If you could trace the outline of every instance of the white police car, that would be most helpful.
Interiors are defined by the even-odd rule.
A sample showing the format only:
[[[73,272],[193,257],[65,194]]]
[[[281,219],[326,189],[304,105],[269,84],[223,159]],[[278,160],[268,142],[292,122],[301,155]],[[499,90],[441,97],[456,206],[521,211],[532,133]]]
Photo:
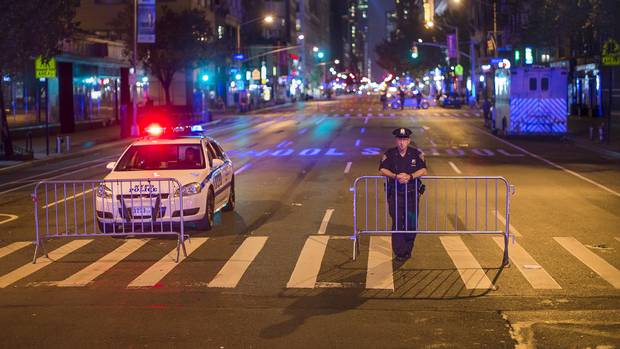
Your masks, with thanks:
[[[233,164],[216,140],[201,134],[202,129],[192,128],[193,133],[164,133],[162,128],[153,125],[147,131],[151,136],[137,141],[128,146],[117,162],[108,163],[106,167],[111,170],[96,190],[96,210],[99,229],[107,233],[130,233],[137,230],[145,232],[178,229],[180,218],[181,196],[184,227],[194,227],[207,230],[212,227],[214,213],[220,210],[233,210],[235,206],[235,192]]]

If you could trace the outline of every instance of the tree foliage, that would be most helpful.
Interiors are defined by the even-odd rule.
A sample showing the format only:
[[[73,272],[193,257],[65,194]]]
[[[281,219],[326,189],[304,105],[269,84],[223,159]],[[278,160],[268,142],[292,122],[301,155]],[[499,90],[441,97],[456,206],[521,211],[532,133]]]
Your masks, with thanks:
[[[0,0],[0,76],[13,75],[24,69],[25,65],[33,63],[34,58],[40,55],[48,59],[59,53],[60,45],[63,39],[69,38],[76,28],[74,20],[78,0],[24,0],[16,1]],[[8,127],[6,111],[4,107],[4,96],[0,82],[0,104],[1,108],[0,129],[0,138],[3,144],[6,156],[10,158],[13,154],[13,147]]]

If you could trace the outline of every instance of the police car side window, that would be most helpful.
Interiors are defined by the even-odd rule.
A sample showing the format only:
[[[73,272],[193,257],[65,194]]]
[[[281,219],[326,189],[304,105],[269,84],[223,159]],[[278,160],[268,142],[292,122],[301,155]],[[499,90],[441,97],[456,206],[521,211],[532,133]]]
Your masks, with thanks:
[[[214,155],[213,151],[209,145],[210,144],[204,143],[204,146],[206,150],[208,156],[209,166],[212,167],[212,160],[214,159]]]
[[[223,153],[220,147],[214,142],[209,142],[209,143],[214,150],[215,152],[215,156],[220,159],[225,161]]]

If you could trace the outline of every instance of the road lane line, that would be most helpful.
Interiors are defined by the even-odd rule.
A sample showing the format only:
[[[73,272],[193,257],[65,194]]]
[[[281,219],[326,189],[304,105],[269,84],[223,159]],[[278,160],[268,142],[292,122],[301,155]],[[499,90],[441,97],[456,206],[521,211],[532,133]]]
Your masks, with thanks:
[[[30,262],[27,264],[11,272],[0,277],[0,288],[4,288],[32,274],[69,254],[93,241],[92,239],[88,239],[84,240],[74,240],[48,253],[49,258],[41,257],[36,264]]]
[[[78,272],[59,282],[55,283],[56,286],[63,287],[81,287],[86,286],[92,282],[98,277],[110,269],[131,254],[144,245],[149,239],[130,239],[114,250]]]
[[[345,174],[349,173],[352,165],[352,162],[348,162],[345,168],[344,172]]]
[[[71,200],[72,199],[80,197],[93,191],[93,189],[89,189],[85,191],[78,194],[67,197],[66,200]],[[59,200],[57,201],[41,207],[44,208],[48,208],[63,202],[65,201],[65,199],[61,200]]]
[[[449,161],[449,164],[454,171],[458,174],[462,174],[461,170],[451,161]]]
[[[428,126],[422,126],[422,128],[426,131],[430,130],[430,127]]]
[[[360,128],[360,133],[363,134],[364,134],[366,130],[365,127],[361,127],[363,128]]]
[[[319,236],[311,236],[307,238],[298,259],[295,267],[287,284],[287,288],[314,288],[316,284],[321,265],[325,252],[328,241],[330,237],[326,235]]]
[[[539,265],[535,259],[524,250],[522,246],[517,243],[512,243],[509,248],[509,257],[517,267],[521,273],[534,289],[562,289],[562,287]],[[504,246],[504,238],[500,237],[493,237],[493,239],[503,252]]]
[[[0,258],[4,257],[23,248],[27,246],[32,245],[32,242],[26,241],[22,241],[24,242],[15,242],[6,246],[0,248]]]
[[[364,124],[368,124],[369,116],[367,116],[366,118],[365,116],[364,123]]]
[[[355,145],[357,148],[360,144],[361,140],[360,139],[356,139],[355,144]]]
[[[566,168],[562,166],[544,158],[543,157],[528,151],[521,147],[511,143],[485,131],[476,128],[478,131],[496,139],[501,142],[510,146],[524,153],[541,161],[546,163],[551,166],[561,170],[578,178],[596,186],[620,198],[620,193],[602,184],[588,178],[576,172]]]
[[[620,288],[620,271],[590,250],[573,237],[554,237],[553,239],[557,242],[571,254],[600,276],[606,281],[616,288]]]
[[[509,232],[513,233],[515,236],[520,237],[523,235],[511,224],[509,224]],[[496,215],[499,221],[501,221],[504,226],[506,225],[506,221],[503,215],[500,213],[496,211]]]
[[[461,239],[461,237],[441,236],[440,240],[449,256],[457,268],[459,274],[467,289],[489,289],[493,287],[491,282],[480,265]]]
[[[236,287],[250,265],[264,246],[268,238],[267,236],[254,236],[246,238],[242,244],[208,285],[208,287],[219,288],[232,288]]]
[[[243,172],[252,166],[252,164],[250,163],[246,163],[246,164],[239,168],[234,172],[234,175],[237,175]]]
[[[181,251],[178,264],[176,261],[177,250],[175,246],[171,251],[130,283],[126,288],[152,287],[156,285],[171,271],[186,258]],[[193,238],[186,243],[187,255],[189,256],[197,249],[209,239],[206,237],[200,237],[196,238]]]
[[[0,225],[3,224],[13,221],[19,218],[19,216],[10,214],[0,214],[0,216],[5,216],[9,218],[3,219],[1,222],[0,220]]]
[[[366,288],[371,289],[385,289],[394,290],[392,255],[391,236],[371,236],[370,239],[366,281]]]
[[[324,216],[318,231],[317,234],[320,235],[321,235],[325,234],[327,226],[332,215],[333,215],[334,209],[327,209]]]
[[[616,240],[620,242],[620,237],[615,237]]]

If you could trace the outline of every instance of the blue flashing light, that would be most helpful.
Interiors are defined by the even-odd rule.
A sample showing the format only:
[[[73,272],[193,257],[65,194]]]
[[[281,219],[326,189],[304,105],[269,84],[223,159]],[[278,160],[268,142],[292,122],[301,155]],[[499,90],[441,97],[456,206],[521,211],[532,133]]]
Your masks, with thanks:
[[[202,126],[203,125],[194,125],[192,126],[191,127],[191,132],[204,132],[204,130]]]
[[[235,60],[239,60],[238,61],[244,60],[245,57],[244,54],[240,53],[238,53],[233,56],[234,61]]]

